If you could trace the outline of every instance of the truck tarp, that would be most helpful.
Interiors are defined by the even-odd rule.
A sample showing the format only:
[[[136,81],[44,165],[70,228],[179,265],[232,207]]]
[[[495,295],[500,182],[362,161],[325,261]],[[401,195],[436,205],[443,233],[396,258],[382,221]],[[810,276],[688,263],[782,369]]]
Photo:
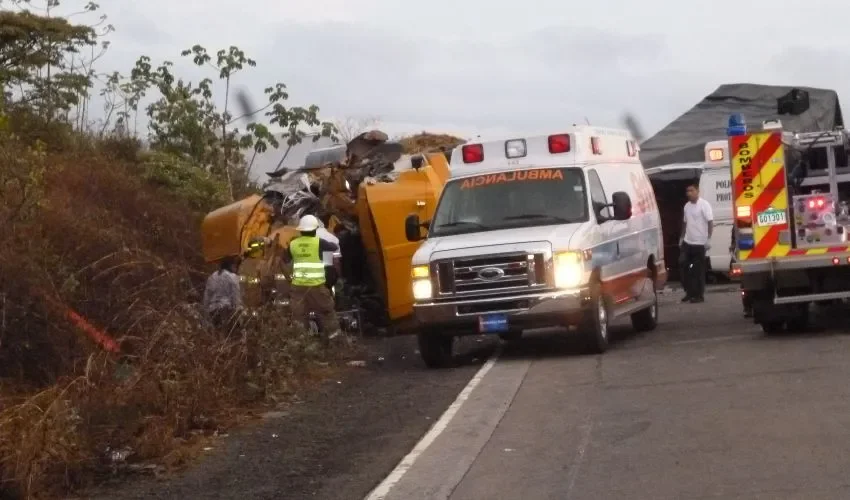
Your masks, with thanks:
[[[837,93],[832,90],[805,87],[775,86],[748,84],[723,84],[695,106],[641,144],[640,157],[645,168],[677,163],[704,161],[705,142],[725,139],[729,115],[733,113],[742,113],[749,127],[759,127],[764,120],[780,119],[786,131],[805,132],[832,129],[836,126],[844,126]],[[809,109],[798,115],[778,114],[777,99],[787,94],[794,88],[809,92]]]

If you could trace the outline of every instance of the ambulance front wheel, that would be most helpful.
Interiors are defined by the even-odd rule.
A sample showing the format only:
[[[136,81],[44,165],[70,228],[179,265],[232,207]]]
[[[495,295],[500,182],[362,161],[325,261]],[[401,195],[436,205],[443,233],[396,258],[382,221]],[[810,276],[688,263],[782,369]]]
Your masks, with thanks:
[[[449,365],[453,358],[453,353],[454,337],[426,330],[417,334],[417,338],[420,355],[423,361],[428,368],[443,368]]]
[[[585,312],[581,323],[579,327],[579,332],[586,347],[589,352],[595,354],[599,354],[603,353],[608,349],[609,343],[609,327],[608,309],[603,295],[601,290],[601,286],[598,282],[594,282],[591,286],[590,294],[591,304]]]

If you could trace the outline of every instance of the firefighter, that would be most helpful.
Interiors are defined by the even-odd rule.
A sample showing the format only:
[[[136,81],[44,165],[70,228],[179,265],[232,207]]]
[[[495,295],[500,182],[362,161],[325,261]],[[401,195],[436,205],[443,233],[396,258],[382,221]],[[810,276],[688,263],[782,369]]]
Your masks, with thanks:
[[[326,280],[323,259],[323,252],[334,252],[339,250],[339,245],[317,237],[317,231],[320,226],[319,220],[313,214],[301,217],[297,229],[302,234],[290,241],[289,246],[284,255],[285,260],[292,263],[292,274],[290,294],[290,304],[293,320],[302,322],[309,330],[308,313],[315,312],[318,317],[320,330],[332,340],[341,333],[334,306],[334,301],[330,291],[325,285]]]

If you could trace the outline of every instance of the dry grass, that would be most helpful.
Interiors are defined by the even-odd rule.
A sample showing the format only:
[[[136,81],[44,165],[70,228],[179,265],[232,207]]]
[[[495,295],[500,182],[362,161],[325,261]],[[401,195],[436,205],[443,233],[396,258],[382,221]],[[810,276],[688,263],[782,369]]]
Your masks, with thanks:
[[[40,498],[61,494],[91,483],[100,474],[114,472],[116,465],[156,460],[169,466],[183,465],[198,437],[227,427],[247,408],[294,393],[302,381],[314,378],[318,364],[340,353],[329,353],[301,329],[291,325],[276,311],[266,311],[229,336],[205,327],[195,307],[207,272],[200,257],[199,214],[190,210],[184,202],[144,184],[131,154],[114,143],[117,154],[86,152],[47,156],[44,188],[30,218],[20,218],[0,238],[0,315],[0,497]],[[121,353],[108,353],[91,338],[100,332],[120,344]],[[9,205],[0,206],[0,218],[8,213]]]

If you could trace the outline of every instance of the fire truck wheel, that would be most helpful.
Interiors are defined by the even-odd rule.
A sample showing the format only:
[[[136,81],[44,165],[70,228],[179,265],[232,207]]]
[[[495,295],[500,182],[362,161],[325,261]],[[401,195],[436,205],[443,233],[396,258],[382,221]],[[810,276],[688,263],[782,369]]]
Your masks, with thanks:
[[[783,332],[784,321],[779,321],[773,320],[771,321],[762,322],[761,325],[763,332],[768,335],[774,335]]]
[[[809,321],[809,304],[800,304],[796,312],[795,316],[787,321],[786,326],[788,331],[793,332],[803,332],[807,329]]]
[[[442,368],[448,366],[453,357],[453,351],[454,337],[426,331],[417,334],[418,345],[421,357],[423,361],[428,368]]]
[[[601,290],[601,286],[597,281],[591,285],[591,305],[585,313],[581,324],[579,330],[588,351],[594,354],[600,354],[606,351],[609,345],[609,323],[607,307]]]
[[[513,330],[509,332],[498,335],[505,342],[515,342],[520,340],[523,334],[522,330]]]

